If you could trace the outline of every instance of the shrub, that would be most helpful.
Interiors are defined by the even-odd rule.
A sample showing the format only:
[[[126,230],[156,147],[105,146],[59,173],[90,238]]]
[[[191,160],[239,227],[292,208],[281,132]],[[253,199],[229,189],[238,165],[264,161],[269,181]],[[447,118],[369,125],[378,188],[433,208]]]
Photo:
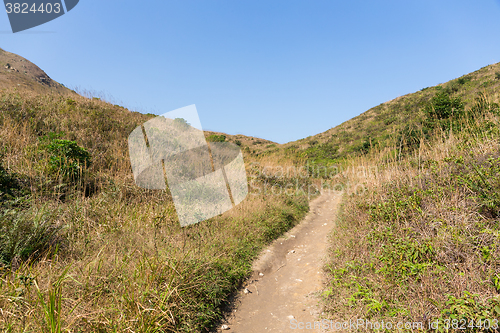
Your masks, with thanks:
[[[181,118],[175,118],[173,122],[174,126],[179,129],[184,130],[188,129],[190,126],[190,125],[185,119]]]
[[[56,139],[51,141],[46,148],[49,154],[49,172],[63,177],[64,180],[77,181],[91,164],[91,155],[87,150],[81,147],[74,141]]]
[[[445,92],[438,92],[432,99],[430,103],[426,106],[424,110],[429,118],[441,120],[444,119],[448,119],[451,117],[457,117],[463,114],[464,110],[464,105],[460,97],[451,98],[450,95]]]
[[[207,141],[212,142],[224,142],[226,141],[226,137],[225,135],[221,135],[211,134],[207,139]]]
[[[469,76],[466,76],[462,77],[457,80],[458,84],[463,85],[471,80],[471,77]]]
[[[10,173],[3,167],[2,162],[2,157],[0,154],[0,202],[6,198],[12,198],[17,190],[19,190],[20,186],[19,182],[15,175]]]

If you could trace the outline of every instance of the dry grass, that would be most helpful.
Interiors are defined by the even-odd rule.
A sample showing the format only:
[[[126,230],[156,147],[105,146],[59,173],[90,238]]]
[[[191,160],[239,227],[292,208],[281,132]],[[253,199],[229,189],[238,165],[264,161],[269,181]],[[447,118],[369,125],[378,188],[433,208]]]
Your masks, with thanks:
[[[144,190],[136,187],[133,181],[128,155],[127,136],[134,128],[152,117],[132,112],[96,99],[37,94],[23,91],[1,91],[0,127],[2,163],[10,176],[14,175],[20,184],[13,197],[1,197],[2,210],[12,213],[0,216],[1,225],[14,228],[13,236],[0,239],[2,247],[16,245],[18,250],[11,260],[0,265],[0,331],[11,332],[190,332],[208,331],[223,314],[222,309],[229,296],[250,273],[252,260],[264,246],[296,224],[308,210],[307,199],[301,196],[251,194],[243,203],[222,215],[186,228],[180,228],[169,191]],[[60,176],[48,173],[49,155],[45,146],[54,136],[75,141],[91,153],[92,163],[75,185],[62,185]],[[15,240],[15,235],[31,240],[23,249]],[[29,246],[41,243],[45,245],[34,251]],[[32,239],[35,231],[45,237]],[[27,261],[22,254],[30,250],[30,256]],[[47,237],[48,230],[58,233]]]

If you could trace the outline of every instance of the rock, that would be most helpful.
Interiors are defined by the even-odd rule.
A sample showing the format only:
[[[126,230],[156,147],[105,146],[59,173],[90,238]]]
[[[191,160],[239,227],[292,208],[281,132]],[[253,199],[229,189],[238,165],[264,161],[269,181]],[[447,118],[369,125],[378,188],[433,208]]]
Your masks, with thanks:
[[[248,288],[244,288],[244,293],[247,294],[252,293]]]
[[[289,253],[289,254],[294,253],[295,253],[295,250],[291,250]]]
[[[263,273],[259,273],[259,276],[264,276],[264,274]]]
[[[290,320],[294,319],[294,316],[292,315],[290,315],[286,317]]]
[[[224,325],[221,326],[221,330],[229,330],[230,329],[229,326],[224,324]]]

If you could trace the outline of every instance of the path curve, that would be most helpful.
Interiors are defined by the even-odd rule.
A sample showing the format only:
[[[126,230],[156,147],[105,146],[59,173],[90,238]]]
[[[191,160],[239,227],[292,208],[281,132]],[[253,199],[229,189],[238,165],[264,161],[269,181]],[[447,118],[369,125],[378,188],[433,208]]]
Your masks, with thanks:
[[[310,203],[310,211],[302,222],[279,239],[273,242],[271,246],[265,249],[253,266],[253,275],[235,298],[235,308],[225,324],[227,330],[218,329],[218,332],[249,333],[276,332],[296,332],[295,323],[301,322],[305,323],[317,321],[321,311],[318,294],[324,289],[324,277],[323,272],[324,260],[328,247],[328,236],[333,227],[341,195],[333,193],[324,193]]]

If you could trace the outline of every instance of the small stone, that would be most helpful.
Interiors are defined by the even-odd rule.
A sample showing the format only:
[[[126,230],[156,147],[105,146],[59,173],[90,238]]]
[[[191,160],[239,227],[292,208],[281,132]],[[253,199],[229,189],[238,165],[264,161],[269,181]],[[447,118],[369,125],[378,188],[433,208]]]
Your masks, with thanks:
[[[292,254],[290,253],[295,253],[295,250],[292,250],[288,253]]]
[[[251,293],[251,292],[248,288],[244,288],[244,293],[247,294]]]
[[[290,315],[286,317],[290,320],[294,319],[294,316],[292,315]]]
[[[229,330],[230,329],[229,326],[224,324],[224,325],[221,326],[221,330]]]
[[[263,273],[259,273],[259,276],[264,276],[264,274]]]

